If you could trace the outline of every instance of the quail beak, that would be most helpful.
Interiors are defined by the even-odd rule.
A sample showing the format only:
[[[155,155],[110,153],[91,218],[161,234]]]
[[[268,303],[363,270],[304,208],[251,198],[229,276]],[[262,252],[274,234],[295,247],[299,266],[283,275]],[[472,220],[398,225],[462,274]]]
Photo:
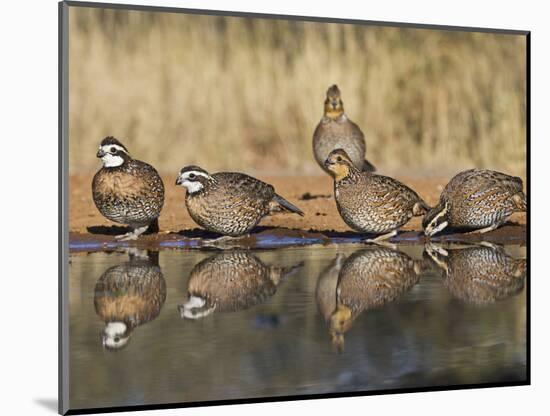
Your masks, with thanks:
[[[331,105],[334,110],[337,108],[338,104],[338,102],[336,101],[331,101]]]
[[[176,179],[175,185],[182,185],[182,181],[181,176],[177,176],[179,177]]]
[[[101,157],[105,156],[105,151],[104,153],[103,149],[100,148],[97,153],[96,156],[98,158],[103,158]]]
[[[329,159],[325,160],[324,165],[324,166],[328,168],[330,166],[334,164],[335,163],[331,162]]]

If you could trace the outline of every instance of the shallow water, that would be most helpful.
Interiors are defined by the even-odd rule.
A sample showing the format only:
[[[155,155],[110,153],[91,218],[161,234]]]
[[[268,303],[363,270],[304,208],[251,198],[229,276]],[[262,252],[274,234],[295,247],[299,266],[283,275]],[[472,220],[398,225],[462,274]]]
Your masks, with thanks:
[[[526,377],[526,329],[525,264],[525,248],[510,245],[502,249],[495,246],[406,246],[403,251],[359,245],[344,245],[327,247],[302,247],[265,251],[194,251],[172,250],[79,254],[70,256],[70,408],[75,409],[94,407],[135,405],[374,390],[441,385],[524,381]]]

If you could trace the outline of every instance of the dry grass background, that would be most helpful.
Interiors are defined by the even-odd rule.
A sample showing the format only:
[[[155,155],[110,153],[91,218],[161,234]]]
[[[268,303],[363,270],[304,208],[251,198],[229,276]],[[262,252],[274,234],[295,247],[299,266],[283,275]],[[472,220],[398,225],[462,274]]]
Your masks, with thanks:
[[[524,176],[526,155],[525,80],[525,38],[520,36],[270,20],[106,10],[70,7],[70,167],[72,171],[90,171],[100,167],[95,155],[100,140],[108,134],[120,137],[135,157],[151,163],[163,172],[174,172],[186,164],[199,164],[209,170],[228,169],[277,173],[321,173],[311,154],[311,135],[321,116],[325,90],[332,82],[340,85],[347,114],[361,126],[367,137],[368,158],[382,170],[404,170],[414,175],[439,170],[450,171],[472,166],[489,167]]]

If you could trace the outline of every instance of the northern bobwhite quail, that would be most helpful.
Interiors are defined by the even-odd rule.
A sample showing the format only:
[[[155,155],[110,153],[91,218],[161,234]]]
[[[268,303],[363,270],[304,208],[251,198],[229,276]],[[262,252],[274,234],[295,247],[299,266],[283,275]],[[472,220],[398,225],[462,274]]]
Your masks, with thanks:
[[[324,163],[331,151],[340,148],[346,152],[358,170],[370,171],[374,171],[375,167],[365,159],[366,146],[363,132],[354,122],[349,119],[345,113],[340,91],[337,85],[332,85],[327,91],[324,106],[324,115],[314,131],[313,138],[313,152],[316,160],[323,170],[329,173]]]
[[[126,346],[135,328],[153,320],[159,315],[166,298],[166,283],[158,263],[158,252],[147,253],[133,249],[130,252],[130,260],[125,263],[111,267],[102,274],[95,286],[94,304],[97,315],[106,323],[101,335],[103,346],[109,350],[119,349]]]
[[[249,233],[260,221],[266,215],[277,212],[285,211],[305,215],[302,211],[276,193],[273,186],[243,173],[227,172],[222,172],[211,174],[197,166],[186,166],[180,172],[175,184],[185,187],[187,191],[185,201],[189,214],[194,221],[206,230],[233,237]]]
[[[515,212],[526,211],[527,207],[526,197],[523,191],[523,184],[521,178],[490,170],[472,169],[460,173],[453,177],[441,193],[439,203],[427,213],[423,220],[424,233],[428,236],[433,236],[447,227],[456,228],[474,229],[481,233],[491,231],[502,225],[511,214]]]
[[[325,163],[328,170],[334,178],[334,194],[339,213],[348,226],[357,231],[366,233],[383,234],[368,242],[380,242],[397,234],[397,229],[406,223],[414,216],[424,215],[430,207],[413,190],[393,178],[362,171],[357,169],[345,151],[341,149],[336,149],[331,152]]]
[[[527,259],[515,259],[508,255],[502,247],[485,242],[473,246],[446,248],[431,242],[425,245],[425,257],[429,258],[444,274],[444,283],[452,295],[465,302],[476,304],[487,304],[513,296],[522,290],[526,275]]]
[[[208,316],[215,310],[219,312],[230,312],[246,309],[263,302],[275,294],[278,286],[283,279],[302,266],[302,263],[296,266],[285,268],[266,265],[255,256],[246,252],[231,252],[214,255],[198,263],[191,272],[188,283],[188,298],[186,302],[178,307],[181,317],[187,319],[198,319]]]
[[[115,237],[123,240],[134,240],[148,229],[150,225],[154,224],[158,227],[158,219],[164,203],[164,185],[157,171],[149,164],[132,158],[124,145],[114,137],[106,137],[100,144],[97,157],[102,159],[103,167],[95,174],[92,184],[93,199],[96,206],[103,216],[112,221],[129,226],[132,230],[126,234]]]
[[[329,332],[333,346],[340,352],[344,350],[344,335],[351,327],[353,322],[363,311],[381,306],[397,299],[413,287],[419,280],[425,264],[422,260],[414,260],[403,252],[385,247],[374,247],[357,251],[347,258],[343,264],[339,273],[336,291],[333,295],[336,299],[336,306],[328,318],[324,313],[329,325]]]

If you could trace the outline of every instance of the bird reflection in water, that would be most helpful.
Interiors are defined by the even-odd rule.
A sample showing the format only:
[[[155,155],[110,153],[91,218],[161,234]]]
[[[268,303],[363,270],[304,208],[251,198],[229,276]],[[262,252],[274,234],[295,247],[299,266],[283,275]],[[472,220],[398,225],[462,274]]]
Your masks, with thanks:
[[[318,280],[316,291],[317,305],[328,324],[332,344],[339,353],[344,352],[344,335],[351,327],[353,322],[363,311],[381,306],[397,299],[413,287],[419,280],[423,268],[423,261],[414,260],[404,253],[400,251],[385,247],[374,247],[357,251],[346,259],[340,253],[321,274]]]
[[[524,286],[527,264],[527,259],[515,259],[506,253],[503,247],[487,242],[483,242],[474,245],[446,247],[432,243],[426,244],[423,256],[427,258],[443,272],[444,283],[452,295],[464,302],[481,305],[493,303],[510,297],[520,292]]]
[[[102,274],[95,286],[94,304],[97,315],[106,323],[101,335],[102,345],[108,350],[118,350],[126,346],[135,328],[155,319],[159,314],[166,298],[166,283],[158,263],[158,252],[147,252],[142,250],[128,249],[129,261],[119,265],[111,267]]]
[[[278,286],[283,280],[301,267],[303,263],[290,267],[278,267],[265,264],[252,254],[245,252],[230,252],[214,255],[198,263],[191,272],[188,284],[188,298],[186,302],[178,307],[181,318],[195,320],[206,317],[215,311],[226,312],[242,310],[263,302],[275,294]]]

